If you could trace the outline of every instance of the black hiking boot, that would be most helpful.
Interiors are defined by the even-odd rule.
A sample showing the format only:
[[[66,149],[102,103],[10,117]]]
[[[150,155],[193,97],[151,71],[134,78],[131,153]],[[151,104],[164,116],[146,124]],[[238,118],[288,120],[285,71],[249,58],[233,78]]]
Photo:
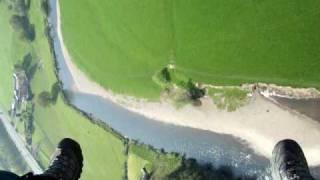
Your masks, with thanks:
[[[272,154],[271,167],[272,175],[274,180],[314,180],[310,173],[306,159],[302,150],[299,145],[295,141],[291,140],[285,140],[278,142],[274,149]]]
[[[38,179],[67,180],[78,180],[80,177],[82,171],[83,163],[83,158],[80,146],[78,143],[71,139],[65,138],[59,144],[57,149],[56,150],[50,166],[48,168],[44,173],[40,175],[35,176],[39,178],[33,178],[36,179],[40,178]]]

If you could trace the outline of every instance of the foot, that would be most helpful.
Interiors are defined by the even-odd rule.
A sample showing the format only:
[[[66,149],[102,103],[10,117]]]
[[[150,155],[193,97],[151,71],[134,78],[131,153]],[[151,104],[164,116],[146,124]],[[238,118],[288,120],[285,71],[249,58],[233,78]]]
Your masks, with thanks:
[[[45,172],[38,176],[45,177],[51,177],[57,180],[78,180],[80,177],[82,171],[83,163],[83,158],[80,146],[78,143],[71,139],[65,138],[60,142],[52,160],[51,164]]]
[[[272,174],[274,180],[314,180],[311,175],[308,166],[306,159],[302,150],[299,145],[295,141],[291,140],[283,140],[278,143],[275,147],[272,154],[271,168]]]

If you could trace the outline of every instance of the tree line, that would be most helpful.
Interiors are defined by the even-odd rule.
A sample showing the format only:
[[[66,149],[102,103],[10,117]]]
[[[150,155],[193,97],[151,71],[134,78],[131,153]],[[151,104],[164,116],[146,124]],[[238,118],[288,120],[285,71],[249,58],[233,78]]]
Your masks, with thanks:
[[[10,6],[9,4],[9,8],[13,9],[15,13],[12,16],[10,19],[10,23],[13,29],[20,34],[20,38],[23,40],[30,42],[34,41],[36,37],[35,27],[34,24],[31,24],[29,19],[28,12],[30,8],[31,2],[31,0],[12,0]]]

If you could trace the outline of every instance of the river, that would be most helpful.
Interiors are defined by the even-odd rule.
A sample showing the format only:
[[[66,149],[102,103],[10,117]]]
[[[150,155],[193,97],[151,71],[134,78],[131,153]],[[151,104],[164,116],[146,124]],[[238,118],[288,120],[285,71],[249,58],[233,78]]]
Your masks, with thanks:
[[[319,122],[320,122],[320,99],[291,99],[280,97],[271,97],[274,99],[282,105],[283,105],[298,112],[307,116]]]
[[[61,45],[56,31],[57,23],[56,0],[49,0],[51,10],[49,20],[52,27],[51,35],[53,39],[54,49],[59,71],[59,77],[64,85],[64,90],[68,91],[70,95],[70,99],[71,103],[81,110],[90,114],[104,122],[125,136],[153,146],[157,148],[162,148],[167,151],[178,152],[186,155],[186,157],[194,158],[204,163],[211,163],[217,167],[227,167],[233,170],[234,173],[238,175],[254,176],[264,178],[268,176],[268,172],[269,160],[255,153],[252,149],[247,146],[245,142],[232,136],[221,134],[190,128],[171,125],[152,120],[140,115],[127,110],[120,106],[108,100],[101,97],[92,95],[79,93],[73,90],[73,79],[65,63],[65,59],[62,53]]]

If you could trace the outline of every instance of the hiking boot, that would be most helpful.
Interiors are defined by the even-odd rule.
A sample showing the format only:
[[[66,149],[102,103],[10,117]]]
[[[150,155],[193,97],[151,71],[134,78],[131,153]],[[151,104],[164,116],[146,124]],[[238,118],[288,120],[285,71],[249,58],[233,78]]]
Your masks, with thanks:
[[[60,142],[52,160],[51,164],[48,168],[43,174],[37,176],[40,177],[44,177],[49,179],[62,180],[78,180],[80,177],[82,171],[83,163],[83,158],[80,146],[78,143],[71,139],[65,138]]]
[[[274,180],[314,180],[311,175],[308,166],[306,159],[302,150],[299,145],[295,141],[291,140],[284,140],[277,143],[277,144],[274,149],[272,154],[271,167],[272,175]]]

